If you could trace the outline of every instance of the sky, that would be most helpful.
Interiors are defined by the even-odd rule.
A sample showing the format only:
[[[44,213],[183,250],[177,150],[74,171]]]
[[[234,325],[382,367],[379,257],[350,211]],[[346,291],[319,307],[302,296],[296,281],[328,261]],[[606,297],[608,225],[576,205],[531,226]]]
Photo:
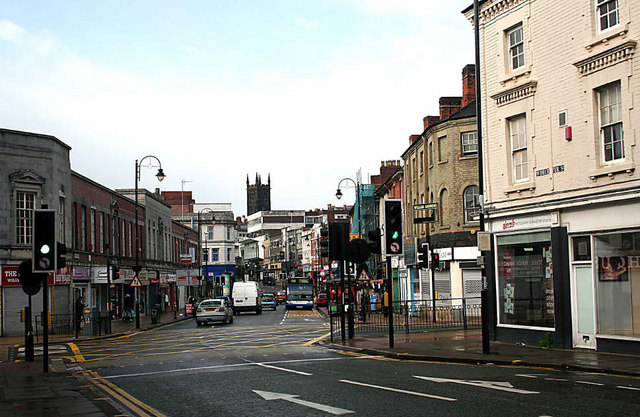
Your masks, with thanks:
[[[158,168],[154,158],[145,158],[140,170],[140,188],[192,192],[197,203],[231,203],[235,216],[246,215],[246,178],[253,184],[257,172],[264,182],[271,176],[271,206],[273,210],[306,210],[353,203],[356,191],[348,189],[349,181],[343,182],[344,197],[337,201],[335,194],[339,181],[346,177],[368,183],[369,176],[378,174],[381,161],[398,160],[409,145],[409,135],[423,133],[422,117],[438,114],[438,98],[462,95],[461,68],[474,62],[473,28],[460,12],[473,3],[469,0],[235,0],[46,1],[0,0],[0,127],[51,135],[71,146],[71,169],[111,189],[135,187],[135,161],[152,154],[159,160],[167,178],[160,184],[155,177]]]

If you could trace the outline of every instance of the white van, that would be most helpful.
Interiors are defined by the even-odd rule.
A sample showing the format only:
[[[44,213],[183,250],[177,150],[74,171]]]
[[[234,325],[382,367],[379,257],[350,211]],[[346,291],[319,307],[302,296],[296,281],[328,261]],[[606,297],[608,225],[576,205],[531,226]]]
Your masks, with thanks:
[[[255,311],[257,315],[262,313],[262,302],[261,300],[262,292],[258,286],[258,282],[252,281],[244,282],[240,281],[233,284],[232,295],[233,311],[235,315],[242,311]]]

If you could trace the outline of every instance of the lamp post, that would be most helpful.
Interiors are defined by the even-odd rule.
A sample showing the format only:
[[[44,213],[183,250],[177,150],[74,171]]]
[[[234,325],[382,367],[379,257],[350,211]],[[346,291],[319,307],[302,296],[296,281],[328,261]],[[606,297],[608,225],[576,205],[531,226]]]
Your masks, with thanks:
[[[349,302],[348,318],[347,318],[349,326],[348,333],[349,339],[353,339],[355,326],[354,319],[354,301],[355,290],[352,290],[351,274],[347,268],[349,267],[349,261],[346,261],[341,276],[342,285],[344,294],[344,270],[347,269],[347,282]],[[340,180],[336,194],[336,198],[340,199],[343,195],[340,188],[343,181],[349,181],[353,183],[356,189],[356,202],[358,209],[358,234],[360,239],[362,239],[362,209],[360,197],[360,183],[355,181],[352,179],[347,177]],[[342,309],[344,317],[344,303]],[[355,264],[354,266],[354,273],[355,271]]]
[[[138,210],[139,206],[138,197],[138,183],[140,179],[140,169],[144,160],[148,158],[153,159],[158,163],[158,171],[156,175],[157,178],[160,182],[166,177],[162,169],[160,160],[156,157],[152,155],[148,155],[139,160],[135,160],[135,189],[134,193],[135,197],[135,225],[136,223],[135,236],[136,247],[135,254],[135,265],[134,270],[135,274],[135,278],[139,278],[138,276],[141,269],[139,262],[140,248],[139,237]],[[135,297],[136,329],[140,328],[139,308],[138,287],[135,287]],[[150,160],[148,165],[145,166],[149,168],[154,168],[155,166]]]
[[[197,215],[198,227],[199,254],[201,257],[201,240],[202,238],[200,222],[200,214],[207,212],[213,213],[213,210],[207,207],[199,211]],[[205,238],[205,246],[207,253],[205,259],[205,267],[203,271],[203,278],[208,277],[208,260],[209,256],[208,249],[208,235],[206,240]],[[200,296],[202,296],[202,282],[200,285]],[[200,266],[202,269],[202,262],[200,262]]]
[[[356,204],[358,208],[358,224],[359,238],[362,238],[362,208],[360,200],[360,183],[353,180],[353,179],[346,177],[348,178],[344,178],[339,182],[336,194],[336,198],[340,200],[343,195],[340,187],[343,181],[351,181],[356,189]]]

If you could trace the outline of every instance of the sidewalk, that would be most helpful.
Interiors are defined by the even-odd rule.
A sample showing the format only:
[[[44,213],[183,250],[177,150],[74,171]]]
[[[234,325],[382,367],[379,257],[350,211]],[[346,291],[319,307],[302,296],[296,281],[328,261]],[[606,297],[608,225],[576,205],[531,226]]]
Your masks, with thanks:
[[[61,361],[52,361],[50,356],[49,372],[44,373],[42,359],[36,351],[35,362],[25,362],[23,358],[17,361],[13,359],[18,346],[24,345],[24,336],[0,338],[0,415],[9,417],[26,416],[30,417],[73,416],[86,416],[95,417],[123,415],[123,411],[116,408],[112,403],[97,395],[81,377],[69,372]],[[49,345],[114,337],[152,329],[186,319],[178,313],[176,320],[172,313],[163,313],[158,324],[152,324],[150,316],[140,316],[140,329],[135,329],[135,320],[131,323],[124,323],[120,320],[112,320],[112,334],[94,337],[81,335],[78,339],[60,338],[49,338]],[[36,349],[42,345],[42,337],[36,345]]]
[[[341,341],[340,336],[331,343],[327,338],[321,343],[331,348],[354,351],[366,354],[380,355],[397,359],[487,364],[527,366],[614,374],[640,377],[640,355],[615,354],[578,349],[570,350],[543,348],[535,346],[527,346],[491,341],[489,354],[482,354],[482,335],[480,329],[468,330],[433,331],[406,335],[404,332],[395,334],[393,349],[389,348],[388,334],[358,335],[350,340]]]

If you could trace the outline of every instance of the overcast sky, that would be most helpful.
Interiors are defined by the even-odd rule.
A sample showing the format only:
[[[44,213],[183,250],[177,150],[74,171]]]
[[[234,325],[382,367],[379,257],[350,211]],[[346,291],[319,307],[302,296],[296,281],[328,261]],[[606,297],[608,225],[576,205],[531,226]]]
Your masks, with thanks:
[[[356,0],[58,1],[0,1],[0,127],[52,135],[71,146],[71,169],[113,189],[134,187],[135,160],[151,154],[159,158],[167,178],[160,184],[155,177],[156,169],[142,166],[140,187],[164,191],[183,189],[192,191],[197,202],[231,202],[235,215],[246,215],[246,175],[253,183],[257,171],[265,181],[271,174],[271,209],[309,209],[354,202],[354,191],[348,189],[340,202],[335,197],[336,186],[343,177],[355,178],[361,168],[364,182],[379,172],[380,161],[399,159],[409,145],[409,135],[422,133],[422,117],[437,113],[440,96],[461,96],[461,72],[464,65],[474,62],[472,25],[460,13],[472,0]]]

